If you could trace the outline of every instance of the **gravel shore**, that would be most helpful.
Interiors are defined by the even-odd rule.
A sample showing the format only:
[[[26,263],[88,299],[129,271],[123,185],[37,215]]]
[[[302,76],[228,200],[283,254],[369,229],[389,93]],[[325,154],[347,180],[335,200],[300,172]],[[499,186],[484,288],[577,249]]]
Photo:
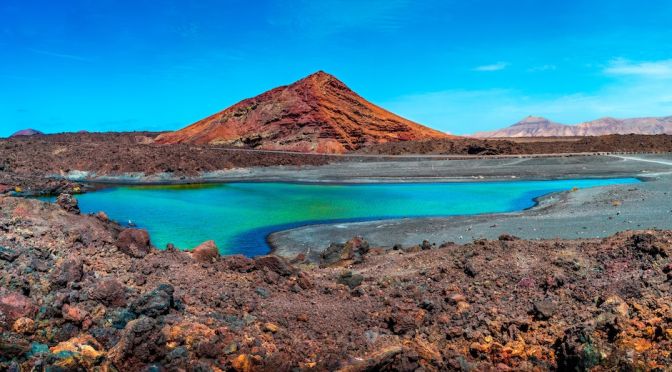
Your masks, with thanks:
[[[523,179],[563,179],[601,177],[637,177],[645,181],[639,184],[602,187],[550,195],[540,199],[536,207],[522,212],[458,217],[400,219],[367,222],[315,225],[274,233],[268,238],[276,254],[287,257],[293,257],[300,253],[315,257],[332,242],[343,242],[355,235],[364,237],[377,246],[391,247],[397,244],[407,245],[419,244],[424,240],[439,244],[448,241],[464,243],[483,238],[493,239],[505,232],[526,239],[564,238],[568,239],[604,237],[620,231],[638,229],[672,229],[672,155],[633,155],[629,156],[595,156],[587,157],[438,161],[431,164],[435,181]],[[428,173],[426,161],[425,166],[405,164],[387,164],[369,168],[368,175],[355,174],[350,180],[360,182],[364,180],[427,181],[428,177],[422,175],[423,170]],[[349,164],[340,164],[340,177],[348,166],[351,170],[356,166]],[[312,172],[303,172],[303,177],[314,176]],[[392,173],[406,174],[402,177],[391,177]]]

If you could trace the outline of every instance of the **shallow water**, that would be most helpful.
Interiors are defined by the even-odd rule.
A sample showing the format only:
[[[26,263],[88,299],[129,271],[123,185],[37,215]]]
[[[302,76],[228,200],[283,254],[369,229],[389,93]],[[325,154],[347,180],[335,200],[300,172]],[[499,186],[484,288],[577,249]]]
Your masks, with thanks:
[[[462,215],[503,212],[522,210],[533,206],[535,198],[553,192],[580,188],[640,182],[633,178],[603,179],[453,183],[425,183],[340,185],[273,183],[236,183],[178,186],[133,186],[112,188],[77,196],[82,212],[92,213],[103,210],[112,219],[126,224],[130,221],[150,232],[153,244],[160,248],[171,242],[180,248],[191,248],[206,240],[214,240],[224,254],[242,254],[253,256],[268,253],[269,248],[265,240],[266,236],[273,232],[303,225],[339,221],[357,221],[390,218]]]

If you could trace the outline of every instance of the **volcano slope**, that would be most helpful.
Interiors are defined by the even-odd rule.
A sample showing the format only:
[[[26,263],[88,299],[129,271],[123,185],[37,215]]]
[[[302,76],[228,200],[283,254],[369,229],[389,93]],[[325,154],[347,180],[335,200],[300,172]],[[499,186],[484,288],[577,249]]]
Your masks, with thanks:
[[[524,241],[506,234],[493,241],[478,241],[465,245],[428,243],[382,251],[359,238],[331,246],[316,265],[299,257],[289,262],[275,256],[250,257],[220,257],[209,243],[191,252],[151,248],[150,237],[142,230],[125,230],[102,215],[79,215],[75,199],[62,194],[58,204],[5,196],[0,198],[0,370],[232,370],[236,371],[335,370],[563,370],[663,370],[672,363],[672,262],[672,233],[668,231],[624,232],[605,239]]]
[[[255,97],[244,100],[220,112],[178,131],[159,135],[157,143],[170,144],[181,143],[230,145],[250,148],[325,153],[343,153],[373,144],[402,141],[453,137],[405,119],[381,108],[365,100],[332,75],[320,71],[287,86],[278,87]]]

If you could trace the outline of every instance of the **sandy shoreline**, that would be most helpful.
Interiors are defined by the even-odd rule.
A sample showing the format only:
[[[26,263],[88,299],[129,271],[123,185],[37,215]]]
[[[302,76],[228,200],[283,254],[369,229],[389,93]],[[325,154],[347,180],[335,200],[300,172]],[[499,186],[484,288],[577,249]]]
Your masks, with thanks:
[[[571,239],[607,236],[616,232],[631,229],[665,228],[672,229],[672,196],[666,191],[672,189],[672,154],[613,155],[456,159],[397,159],[393,161],[363,162],[344,162],[319,166],[285,166],[237,169],[205,173],[198,177],[174,177],[164,174],[146,177],[141,173],[110,177],[97,177],[93,173],[73,172],[65,177],[70,180],[88,182],[95,186],[204,183],[225,182],[266,182],[337,183],[472,182],[515,180],[538,180],[635,177],[650,182],[634,185],[608,186],[568,193],[553,194],[540,198],[536,207],[520,212],[466,216],[399,219],[312,225],[273,233],[267,239],[275,254],[288,257],[301,253],[314,257],[332,242],[342,242],[356,235],[363,236],[375,245],[390,247],[396,244],[407,246],[418,244],[426,239],[438,244],[447,241],[463,243],[482,238],[494,239],[502,233],[508,233],[528,239],[559,238]]]
[[[398,244],[405,246],[419,244],[425,239],[438,244],[448,241],[464,243],[483,238],[496,239],[500,234],[508,233],[527,239],[561,238],[570,239],[604,237],[623,230],[644,229],[672,229],[672,156],[666,155],[633,157],[625,159],[585,158],[573,165],[581,169],[573,169],[555,164],[539,164],[535,169],[536,175],[522,168],[518,179],[535,179],[539,175],[544,175],[544,179],[562,179],[598,177],[635,177],[648,181],[634,185],[607,186],[548,195],[539,199],[536,207],[520,212],[496,214],[431,218],[414,218],[308,226],[275,233],[268,237],[269,244],[274,248],[273,253],[287,257],[293,257],[299,253],[304,253],[314,258],[332,242],[342,242],[354,236],[362,236],[375,245],[389,247]],[[501,180],[500,172],[494,172],[486,180]]]
[[[50,178],[95,184],[126,185],[159,185],[236,182],[294,182],[317,183],[365,183],[442,182],[459,182],[517,180],[543,180],[585,178],[647,177],[662,172],[672,171],[672,155],[634,155],[630,156],[614,155],[553,156],[546,157],[531,156],[443,159],[426,158],[419,160],[415,158],[360,162],[356,161],[335,163],[317,166],[280,166],[237,168],[227,170],[204,172],[197,176],[177,176],[167,173],[160,173],[149,175],[142,173],[125,173],[121,175],[99,175],[94,172],[74,171],[63,174],[51,174]],[[629,161],[635,157],[644,161]],[[645,159],[664,159],[652,162]]]

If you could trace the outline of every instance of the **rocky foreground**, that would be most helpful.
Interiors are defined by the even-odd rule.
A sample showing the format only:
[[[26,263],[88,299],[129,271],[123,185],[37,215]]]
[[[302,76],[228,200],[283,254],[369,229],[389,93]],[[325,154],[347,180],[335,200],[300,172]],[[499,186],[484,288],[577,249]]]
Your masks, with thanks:
[[[552,241],[529,242],[505,234],[496,241],[480,241],[465,245],[429,243],[386,251],[370,246],[360,238],[330,246],[315,263],[299,257],[289,262],[272,255],[251,259],[240,256],[220,257],[213,243],[205,243],[190,252],[153,248],[146,231],[120,228],[102,213],[92,216],[79,215],[76,200],[63,194],[56,204],[5,196],[0,199],[0,370],[216,371],[297,370],[584,370],[665,370],[672,362],[672,232],[646,231],[622,233],[603,240]]]

